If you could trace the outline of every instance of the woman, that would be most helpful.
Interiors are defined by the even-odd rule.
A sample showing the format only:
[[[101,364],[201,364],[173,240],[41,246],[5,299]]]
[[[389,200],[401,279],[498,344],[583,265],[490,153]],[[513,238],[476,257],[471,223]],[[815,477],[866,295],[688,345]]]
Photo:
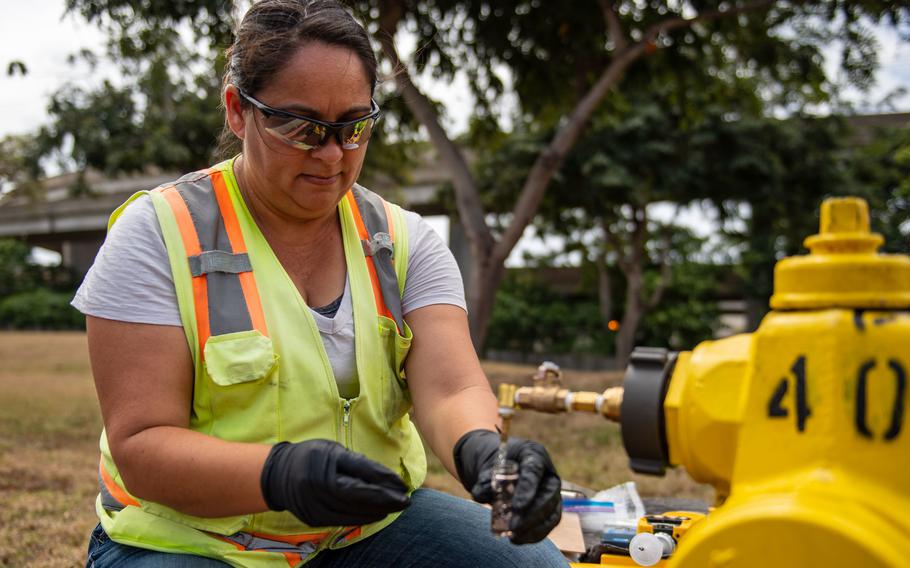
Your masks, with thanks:
[[[90,543],[88,566],[363,566],[565,566],[565,562],[549,541],[518,547],[489,535],[489,514],[478,505],[419,487],[425,475],[424,451],[417,430],[446,467],[481,502],[491,501],[490,473],[498,445],[496,404],[470,342],[460,281],[451,255],[422,221],[355,184],[379,109],[373,99],[377,66],[365,31],[336,1],[263,0],[250,9],[229,52],[223,92],[227,129],[243,142],[241,155],[131,199],[114,214],[108,239],[73,303],[86,315],[90,353],[105,429],[101,441],[100,492],[96,505],[100,521]],[[516,544],[540,542],[560,518],[559,479],[544,448],[532,441],[511,440],[507,454],[521,465],[510,538]]]

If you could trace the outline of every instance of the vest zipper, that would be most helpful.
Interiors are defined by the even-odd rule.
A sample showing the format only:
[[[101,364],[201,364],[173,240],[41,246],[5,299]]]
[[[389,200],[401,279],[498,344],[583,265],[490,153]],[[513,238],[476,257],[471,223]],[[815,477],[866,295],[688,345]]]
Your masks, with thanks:
[[[344,399],[343,403],[342,424],[342,439],[343,443],[348,450],[353,450],[351,420],[351,409],[353,405],[352,401],[349,399]]]
[[[349,450],[353,450],[352,442],[351,411],[354,401],[350,399],[342,399],[342,415],[341,420],[342,438],[341,443]],[[347,527],[339,527],[326,537],[320,545],[317,552],[330,548],[345,534],[348,529]]]

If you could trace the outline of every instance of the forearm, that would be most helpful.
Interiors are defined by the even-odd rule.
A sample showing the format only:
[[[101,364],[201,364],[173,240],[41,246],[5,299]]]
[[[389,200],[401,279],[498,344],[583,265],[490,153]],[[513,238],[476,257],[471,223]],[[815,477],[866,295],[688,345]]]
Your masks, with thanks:
[[[113,456],[128,491],[137,497],[163,504],[185,513],[203,517],[217,517],[262,512],[268,509],[262,496],[260,481],[262,467],[270,449],[268,445],[229,442],[183,428],[172,426],[156,426],[144,430],[111,444]]]
[[[433,404],[415,413],[415,421],[424,439],[445,467],[454,477],[458,477],[454,464],[453,449],[456,442],[467,432],[478,429],[495,430],[499,422],[496,399],[487,384],[469,386],[436,399]]]
[[[447,305],[434,305],[414,310],[406,318],[414,334],[412,347],[405,364],[414,407],[414,419],[424,439],[449,472],[457,478],[453,456],[454,444],[467,432],[478,429],[495,430],[499,422],[496,398],[481,367],[469,335],[466,313],[458,307]]]

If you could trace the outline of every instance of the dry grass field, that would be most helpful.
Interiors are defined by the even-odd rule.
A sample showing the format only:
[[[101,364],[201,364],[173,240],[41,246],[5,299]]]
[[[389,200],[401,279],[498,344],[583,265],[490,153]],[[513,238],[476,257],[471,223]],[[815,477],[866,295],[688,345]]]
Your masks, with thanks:
[[[0,567],[82,567],[88,535],[95,522],[93,505],[97,488],[98,440],[101,424],[90,372],[84,333],[0,333]],[[563,478],[584,486],[599,489],[631,479],[636,481],[642,496],[671,496],[710,499],[711,490],[688,479],[683,471],[671,471],[665,479],[640,476],[630,473],[617,427],[596,416],[556,416],[522,413],[513,422],[514,435],[535,438],[547,445]],[[504,381],[528,385],[534,368],[488,362],[484,368],[494,385]],[[600,390],[621,380],[617,373],[566,373],[565,382],[575,390]],[[427,486],[465,495],[459,484],[446,473],[436,460],[431,460]]]

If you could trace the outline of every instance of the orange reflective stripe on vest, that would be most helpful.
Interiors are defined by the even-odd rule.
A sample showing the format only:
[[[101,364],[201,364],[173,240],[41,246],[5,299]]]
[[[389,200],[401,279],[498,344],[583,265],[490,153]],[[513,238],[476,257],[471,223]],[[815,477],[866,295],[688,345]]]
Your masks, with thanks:
[[[211,170],[211,178],[214,188],[216,198],[234,254],[247,253],[246,245],[221,170]],[[253,272],[241,272],[238,276],[251,320],[254,329],[258,329],[263,336],[268,336],[264,315]]]
[[[173,185],[156,191],[160,191],[169,204],[176,219],[187,255],[193,256],[201,253],[200,245],[192,219],[186,204]],[[200,353],[204,352],[205,342],[210,335],[208,303],[207,281],[204,276],[192,278],[196,323],[199,336]]]
[[[394,245],[394,233],[390,210],[387,202],[355,185],[345,196],[351,209],[364,251],[368,273],[371,281],[378,314],[395,321],[399,333],[403,333],[404,326],[397,274],[393,263]]]
[[[268,333],[264,313],[243,236],[221,171],[213,169],[186,176],[168,187],[158,189],[165,198],[175,217],[186,251],[191,273],[200,356],[204,357],[205,345],[210,336],[255,329],[266,337]],[[236,309],[242,305],[247,309]]]
[[[133,498],[115,482],[108,472],[104,467],[103,460],[99,463],[99,483],[102,500],[102,504],[106,509],[113,510],[120,510],[127,506],[140,506],[139,502]]]
[[[239,550],[282,553],[291,567],[300,563],[304,557],[313,553],[321,546],[325,539],[336,533],[332,532],[282,535],[275,535],[256,533],[241,532],[230,535],[223,535],[208,533],[213,537],[233,545]],[[358,526],[348,528],[335,538],[334,543],[345,542],[361,535],[361,528]]]

